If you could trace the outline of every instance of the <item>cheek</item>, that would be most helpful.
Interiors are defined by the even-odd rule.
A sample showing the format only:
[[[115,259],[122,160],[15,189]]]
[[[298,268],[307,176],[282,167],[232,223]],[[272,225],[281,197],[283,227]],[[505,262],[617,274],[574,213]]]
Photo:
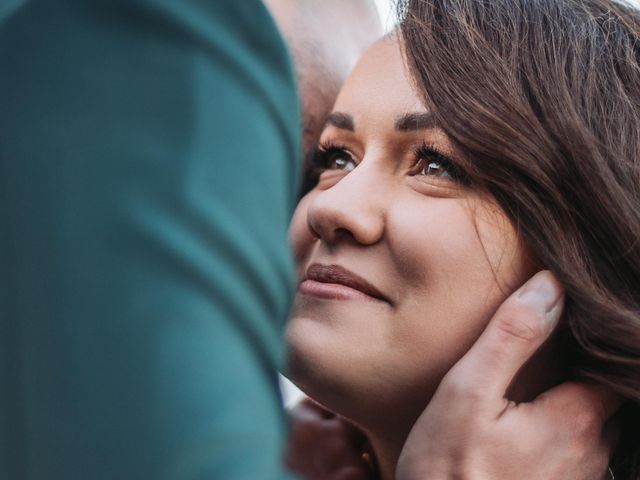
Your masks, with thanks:
[[[484,202],[476,209],[475,216],[478,238],[484,252],[487,262],[495,274],[494,283],[498,289],[509,294],[520,286],[537,271],[535,262],[529,248],[521,238],[503,211],[493,202]]]
[[[450,295],[440,295],[434,296],[434,292],[449,292],[454,293],[459,290],[460,283],[475,283],[477,287],[485,287],[493,276],[476,224],[476,207],[464,200],[432,198],[418,203],[414,201],[414,208],[405,208],[391,212],[388,228],[389,240],[392,245],[391,249],[402,282],[408,289],[407,293],[416,297],[427,296],[434,300],[442,301]]]
[[[451,301],[471,300],[474,305],[495,295],[502,296],[508,295],[526,280],[533,270],[527,249],[518,238],[517,233],[502,211],[493,204],[486,201],[447,199],[430,199],[422,205],[391,212],[388,230],[390,242],[400,281],[407,293],[417,297],[430,297],[429,302],[446,303],[451,307]]]
[[[404,358],[397,358],[397,364],[411,370],[408,374],[431,381],[438,380],[470,347],[480,334],[499,305],[533,273],[525,250],[521,245],[514,230],[502,212],[484,203],[476,204],[448,199],[431,199],[429,208],[393,213],[396,235],[391,237],[397,257],[398,273],[397,283],[405,285],[392,340]]]

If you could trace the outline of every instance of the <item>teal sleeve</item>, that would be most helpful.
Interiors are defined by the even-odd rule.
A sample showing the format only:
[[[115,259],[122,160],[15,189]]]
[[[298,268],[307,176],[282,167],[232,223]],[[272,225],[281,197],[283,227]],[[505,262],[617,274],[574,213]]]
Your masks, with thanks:
[[[285,232],[295,199],[299,135],[299,110],[291,65],[284,45],[264,5],[258,0],[167,0],[9,1],[0,8],[0,427],[0,479],[110,479],[175,479],[266,480],[286,478],[279,461],[285,433],[276,373],[282,359],[281,332],[293,290],[293,270]]]

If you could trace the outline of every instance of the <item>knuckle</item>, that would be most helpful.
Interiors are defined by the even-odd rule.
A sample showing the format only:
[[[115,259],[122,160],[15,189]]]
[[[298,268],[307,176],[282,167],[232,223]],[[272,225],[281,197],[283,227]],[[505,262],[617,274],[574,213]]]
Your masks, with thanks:
[[[594,468],[591,470],[596,471],[606,471],[610,463],[612,456],[612,451],[608,448],[602,448],[594,454],[590,455],[593,459]]]
[[[574,417],[574,433],[580,445],[595,445],[599,440],[601,432],[600,426],[595,415],[594,415],[589,412],[577,412]]]
[[[533,307],[525,304],[512,302],[497,314],[496,325],[498,332],[505,336],[506,341],[515,338],[529,343],[534,342],[546,335],[547,331],[546,324],[541,317],[541,313]]]
[[[457,368],[455,365],[444,377],[440,385],[439,389],[446,398],[452,401],[459,402],[465,400],[469,400],[474,401],[482,397],[483,393],[484,393],[482,387],[477,385],[477,382],[470,381],[469,376],[465,369]]]

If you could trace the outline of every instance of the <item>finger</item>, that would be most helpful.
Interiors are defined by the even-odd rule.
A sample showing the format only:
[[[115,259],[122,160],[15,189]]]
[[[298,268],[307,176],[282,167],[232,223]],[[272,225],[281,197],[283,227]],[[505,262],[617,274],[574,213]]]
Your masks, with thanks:
[[[621,432],[621,425],[619,419],[615,414],[606,422],[602,431],[601,440],[598,445],[596,451],[588,456],[596,462],[600,458],[600,463],[594,463],[590,468],[594,473],[599,472],[598,478],[608,480],[616,477],[610,468],[612,457],[619,444]]]
[[[618,411],[623,402],[622,398],[610,389],[600,385],[577,382],[565,382],[545,392],[537,397],[533,404],[550,412],[557,412],[564,417],[571,417],[578,421],[587,422],[592,419],[601,426]]]
[[[594,452],[588,455],[589,461],[594,464],[589,467],[594,473],[600,473],[597,477],[601,479],[610,480],[616,476],[610,468],[611,461],[620,441],[621,427],[619,416],[615,414],[607,420],[601,433],[599,442],[594,442]]]
[[[543,271],[536,274],[501,305],[482,334],[466,355],[455,365],[445,379],[453,382],[458,390],[462,388],[474,393],[474,398],[502,398],[517,372],[533,354],[548,338],[557,324],[564,305],[564,288],[550,271]]]

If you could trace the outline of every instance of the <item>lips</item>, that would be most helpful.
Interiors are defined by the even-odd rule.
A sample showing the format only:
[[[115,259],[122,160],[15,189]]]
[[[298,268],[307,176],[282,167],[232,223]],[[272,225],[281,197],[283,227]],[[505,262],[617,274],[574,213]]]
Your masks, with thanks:
[[[309,266],[306,273],[305,281],[319,282],[329,287],[330,285],[347,287],[374,299],[390,303],[388,299],[375,287],[363,278],[341,266],[337,265],[323,265],[315,263]],[[343,296],[338,291],[334,298],[345,298],[349,295]]]

